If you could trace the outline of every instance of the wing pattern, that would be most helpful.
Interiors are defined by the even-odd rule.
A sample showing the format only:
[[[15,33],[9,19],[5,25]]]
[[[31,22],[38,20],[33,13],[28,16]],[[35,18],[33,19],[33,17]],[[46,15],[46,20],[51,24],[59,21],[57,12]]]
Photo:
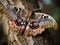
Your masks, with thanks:
[[[35,13],[35,17],[38,21],[39,22],[39,26],[42,26],[44,28],[48,28],[53,27],[51,28],[57,29],[57,24],[54,18],[47,14],[41,13]]]

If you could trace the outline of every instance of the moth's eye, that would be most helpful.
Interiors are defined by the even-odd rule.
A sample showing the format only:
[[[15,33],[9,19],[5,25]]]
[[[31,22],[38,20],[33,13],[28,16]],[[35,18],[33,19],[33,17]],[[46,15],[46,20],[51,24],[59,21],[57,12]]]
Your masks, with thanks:
[[[21,11],[21,8],[19,8],[19,11]]]
[[[44,18],[44,14],[43,16],[42,14],[41,19]]]
[[[42,16],[44,16],[43,14]]]
[[[19,10],[15,7],[14,6],[14,10],[18,11]]]
[[[48,16],[44,16],[44,20],[46,18],[48,18]]]

